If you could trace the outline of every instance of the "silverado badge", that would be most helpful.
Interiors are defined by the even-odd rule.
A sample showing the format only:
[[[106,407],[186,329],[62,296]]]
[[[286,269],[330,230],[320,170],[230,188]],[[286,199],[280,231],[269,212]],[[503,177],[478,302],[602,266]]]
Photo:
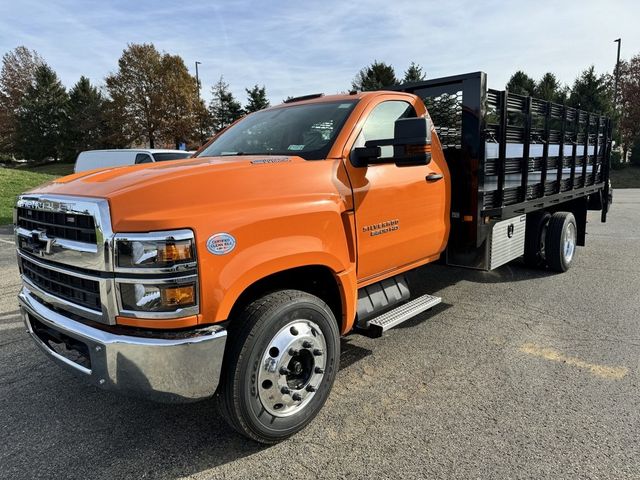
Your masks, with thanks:
[[[376,236],[387,233],[399,230],[399,219],[392,219],[375,224],[371,225],[367,225],[362,228],[363,233],[368,233],[372,236]]]

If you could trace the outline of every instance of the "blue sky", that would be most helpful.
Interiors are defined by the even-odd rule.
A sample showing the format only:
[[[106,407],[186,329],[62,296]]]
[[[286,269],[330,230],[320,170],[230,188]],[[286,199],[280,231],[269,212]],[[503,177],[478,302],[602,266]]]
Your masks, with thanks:
[[[640,53],[640,2],[628,0],[482,1],[326,0],[319,2],[277,0],[216,2],[212,1],[179,2],[164,0],[148,1],[0,0],[0,54],[21,45],[37,50],[58,73],[65,85],[70,86],[83,74],[100,85],[107,74],[116,70],[117,60],[128,43],[153,42],[160,50],[181,55],[192,72],[195,60],[201,61],[200,72],[204,98],[210,99],[210,86],[223,74],[235,94],[244,100],[244,87],[263,83],[273,104],[288,96],[318,92],[333,93],[347,90],[358,70],[376,59],[391,63],[400,76],[412,60],[422,65],[429,78],[482,70],[487,72],[490,87],[502,88],[514,70],[521,69],[537,78],[547,71],[555,72],[562,81],[570,83],[582,69],[593,63],[599,72],[612,71],[615,61],[615,38],[623,37],[622,58]]]

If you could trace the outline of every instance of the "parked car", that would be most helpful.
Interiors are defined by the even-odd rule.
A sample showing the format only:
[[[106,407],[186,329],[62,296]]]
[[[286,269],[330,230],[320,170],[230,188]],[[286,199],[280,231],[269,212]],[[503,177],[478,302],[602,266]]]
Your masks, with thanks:
[[[189,158],[194,154],[190,151],[163,149],[110,149],[108,150],[93,150],[81,152],[77,157],[74,169],[75,173],[93,169],[140,164]]]

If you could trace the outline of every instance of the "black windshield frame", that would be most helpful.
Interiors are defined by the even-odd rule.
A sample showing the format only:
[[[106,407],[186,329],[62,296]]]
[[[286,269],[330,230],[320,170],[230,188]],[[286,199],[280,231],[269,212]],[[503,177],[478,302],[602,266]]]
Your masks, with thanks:
[[[332,101],[297,104],[287,104],[253,113],[245,117],[225,131],[197,155],[197,157],[250,155],[271,156],[298,156],[307,160],[320,160],[326,158],[340,132],[351,115],[359,99],[345,99]],[[311,114],[303,118],[308,122],[313,118],[315,123],[310,123],[306,131],[293,132],[300,135],[314,133],[318,136],[317,132],[313,132],[321,122],[332,121],[331,131],[329,138],[325,139],[326,133],[322,134],[323,138],[317,142],[325,142],[317,148],[305,149],[306,144],[290,144],[287,149],[256,149],[246,148],[225,150],[230,144],[237,146],[240,140],[247,141],[247,131],[253,127],[257,128],[260,123],[268,126],[271,121],[275,127],[281,128],[287,124],[277,117],[289,114],[291,118],[301,117],[315,110],[319,114],[325,113],[325,117],[314,118]],[[331,118],[326,117],[326,113],[332,113]],[[278,131],[271,140],[275,141]],[[292,149],[292,147],[302,147],[299,149]],[[283,130],[279,135],[285,135]],[[295,121],[292,125],[298,125]],[[331,110],[332,105],[336,108]],[[238,135],[242,131],[242,136]]]

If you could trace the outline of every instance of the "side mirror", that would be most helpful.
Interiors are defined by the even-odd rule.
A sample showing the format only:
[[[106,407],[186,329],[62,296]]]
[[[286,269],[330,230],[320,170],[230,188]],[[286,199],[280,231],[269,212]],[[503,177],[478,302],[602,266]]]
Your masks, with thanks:
[[[427,118],[422,117],[420,118],[408,118],[396,120],[394,129],[393,158],[397,166],[427,165],[431,160],[431,121]]]
[[[356,167],[365,167],[370,164],[378,163],[382,163],[380,158],[382,154],[380,146],[366,146],[364,147],[357,147],[353,149],[350,155],[351,163]]]
[[[394,163],[399,167],[410,166],[427,165],[431,160],[431,121],[426,118],[407,118],[396,120],[394,126],[394,139],[372,140],[366,142],[364,147],[354,148],[350,156],[352,164],[357,167],[363,167],[371,164]],[[381,157],[384,146],[393,146],[393,157]]]

